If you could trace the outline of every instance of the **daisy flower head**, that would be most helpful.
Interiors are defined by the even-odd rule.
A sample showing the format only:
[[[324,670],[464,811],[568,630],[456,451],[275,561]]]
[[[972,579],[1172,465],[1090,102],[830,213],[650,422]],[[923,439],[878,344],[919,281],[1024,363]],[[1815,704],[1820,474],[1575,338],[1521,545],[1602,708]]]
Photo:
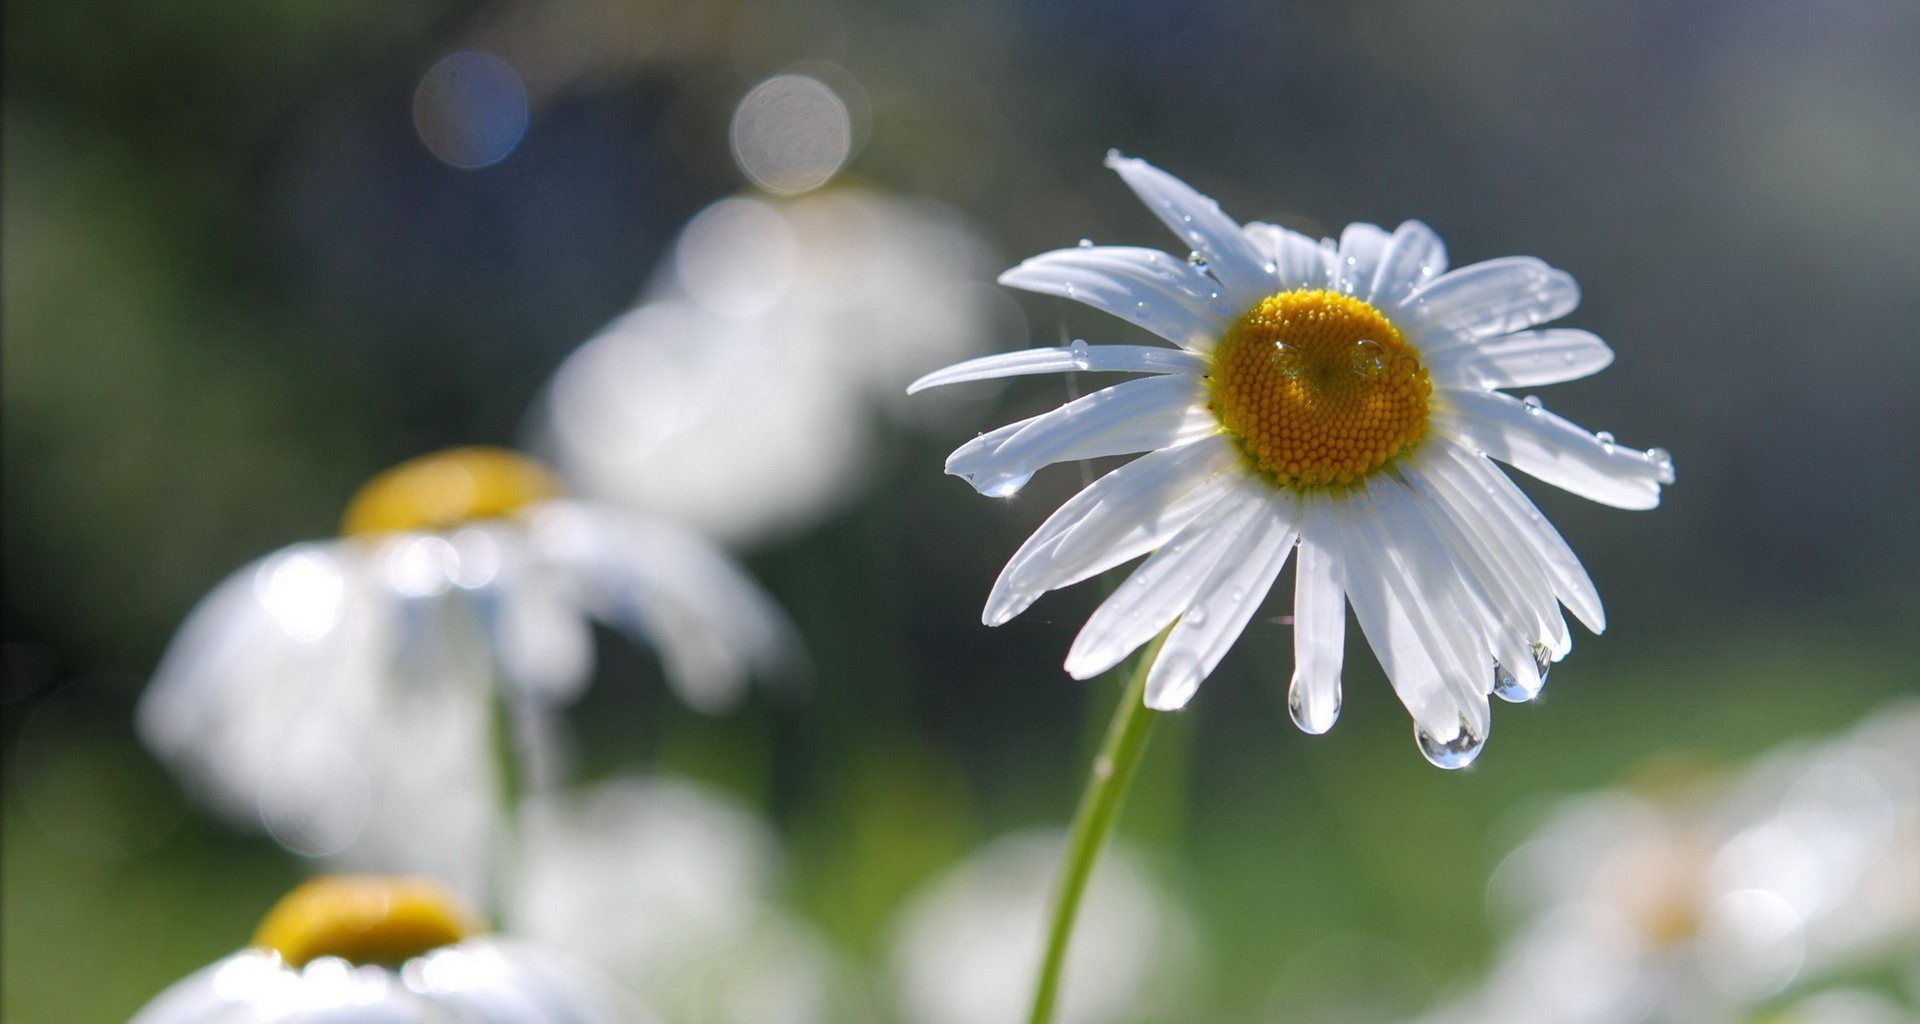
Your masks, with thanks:
[[[425,1024],[456,1020],[485,1024],[635,1024],[647,1018],[609,984],[563,956],[531,943],[485,934],[479,920],[450,888],[425,877],[329,876],[311,879],[285,896],[262,921],[249,947],[188,976],[162,992],[132,1018],[132,1024],[219,1024],[236,1021]]]
[[[909,390],[1012,375],[1081,371],[1144,374],[978,437],[950,455],[946,468],[988,495],[1010,495],[1049,463],[1145,452],[1066,501],[1013,556],[990,591],[983,621],[1004,624],[1043,594],[1149,555],[1090,618],[1073,643],[1065,667],[1077,679],[1104,672],[1165,630],[1169,633],[1146,682],[1145,703],[1161,711],[1182,708],[1239,635],[1296,548],[1295,669],[1288,700],[1294,721],[1311,734],[1331,728],[1339,710],[1347,604],[1412,717],[1421,751],[1440,767],[1462,768],[1476,757],[1489,731],[1488,695],[1529,700],[1572,643],[1560,604],[1597,633],[1605,627],[1600,598],[1576,556],[1495,460],[1589,499],[1632,510],[1654,507],[1674,468],[1664,450],[1633,450],[1502,391],[1592,375],[1613,360],[1608,346],[1585,330],[1534,328],[1572,312],[1580,294],[1571,276],[1531,257],[1503,257],[1448,271],[1443,243],[1424,223],[1349,225],[1338,240],[1317,240],[1267,223],[1236,224],[1214,201],[1149,163],[1111,153],[1106,162],[1192,251],[1185,258],[1146,248],[1091,245],[1041,254],[1002,274],[1003,285],[1074,299],[1139,325],[1178,346],[1092,345],[1031,349],[971,360],[922,377]]]
[[[790,625],[774,603],[723,552],[686,530],[609,506],[565,497],[555,476],[532,459],[498,448],[461,448],[418,458],[374,477],[352,501],[339,539],[294,544],[239,570],[203,599],[180,628],[142,698],[137,721],[144,739],[205,801],[238,822],[263,827],[287,848],[358,870],[430,871],[473,895],[485,892],[505,786],[549,783],[558,771],[558,712],[583,691],[593,667],[592,623],[601,622],[653,647],[669,683],[690,706],[713,712],[739,699],[749,675],[776,675],[797,653]],[[521,779],[503,779],[496,736],[511,736]]]

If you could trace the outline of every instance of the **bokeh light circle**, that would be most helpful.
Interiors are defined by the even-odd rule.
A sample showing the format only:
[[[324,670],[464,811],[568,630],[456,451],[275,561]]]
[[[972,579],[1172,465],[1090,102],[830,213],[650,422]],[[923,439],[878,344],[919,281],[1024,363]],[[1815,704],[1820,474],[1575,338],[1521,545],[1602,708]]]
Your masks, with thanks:
[[[417,133],[428,150],[445,163],[463,169],[477,169],[500,162],[514,150],[525,133],[529,119],[528,93],[519,74],[508,63],[489,53],[470,51],[451,54],[434,65],[421,79],[414,94],[413,115]]]
[[[730,133],[732,151],[742,171],[757,185],[771,192],[790,195],[809,191],[827,182],[850,157],[853,139],[852,123],[847,104],[827,85],[808,75],[782,74],[761,82],[742,99],[733,116]]]

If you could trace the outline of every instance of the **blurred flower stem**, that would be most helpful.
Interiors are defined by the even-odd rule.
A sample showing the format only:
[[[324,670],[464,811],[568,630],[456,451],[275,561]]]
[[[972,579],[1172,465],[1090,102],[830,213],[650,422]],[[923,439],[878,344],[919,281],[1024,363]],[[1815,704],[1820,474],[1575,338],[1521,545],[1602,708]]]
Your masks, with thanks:
[[[1055,893],[1030,1024],[1051,1024],[1058,998],[1061,974],[1080,902],[1100,853],[1114,829],[1158,714],[1144,705],[1146,680],[1168,634],[1164,631],[1138,657],[1131,681],[1122,693],[1077,808],[1070,832]]]

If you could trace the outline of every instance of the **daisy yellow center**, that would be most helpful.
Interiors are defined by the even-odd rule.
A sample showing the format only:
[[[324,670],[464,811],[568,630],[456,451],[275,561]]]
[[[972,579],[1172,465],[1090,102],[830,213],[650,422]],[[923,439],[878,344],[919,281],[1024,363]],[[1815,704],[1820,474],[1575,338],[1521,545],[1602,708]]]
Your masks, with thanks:
[[[1350,296],[1322,290],[1298,290],[1271,295],[1232,324],[1215,351],[1209,378],[1212,410],[1260,474],[1281,485],[1314,487],[1352,484],[1420,441],[1427,427],[1432,386],[1415,350],[1379,309]]]
[[[281,899],[258,926],[252,945],[277,951],[288,964],[297,968],[321,956],[335,956],[357,964],[398,964],[442,946],[451,945],[481,929],[478,921],[459,896],[442,884],[428,878],[371,876],[324,876],[305,882]]]
[[[357,492],[344,517],[341,533],[349,536],[401,531],[446,529],[472,520],[506,516],[526,506],[558,495],[562,489],[554,474],[538,462],[508,450],[488,447],[464,447],[431,454],[405,462],[374,477]]]

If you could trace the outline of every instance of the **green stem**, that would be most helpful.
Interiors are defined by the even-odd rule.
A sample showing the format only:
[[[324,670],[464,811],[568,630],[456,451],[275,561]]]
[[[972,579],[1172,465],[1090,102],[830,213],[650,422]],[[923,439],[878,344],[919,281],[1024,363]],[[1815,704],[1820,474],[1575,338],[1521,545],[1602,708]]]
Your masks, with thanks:
[[[1055,892],[1045,952],[1029,1024],[1049,1024],[1054,1015],[1066,953],[1080,903],[1095,864],[1118,819],[1130,785],[1158,715],[1144,706],[1146,680],[1166,637],[1165,632],[1144,650],[1137,662],[1132,679],[1121,696],[1076,811]]]

